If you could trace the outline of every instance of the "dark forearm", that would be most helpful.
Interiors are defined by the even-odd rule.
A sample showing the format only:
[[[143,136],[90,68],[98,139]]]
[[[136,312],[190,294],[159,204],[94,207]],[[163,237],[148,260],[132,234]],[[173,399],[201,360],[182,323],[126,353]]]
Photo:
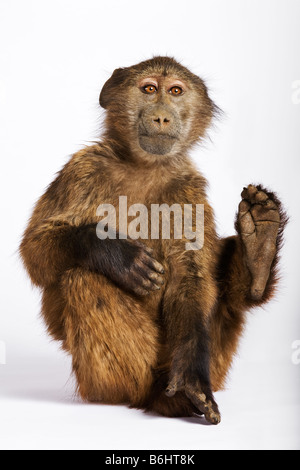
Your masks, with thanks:
[[[43,287],[55,283],[63,272],[73,267],[80,266],[92,271],[102,273],[109,273],[109,269],[112,263],[110,257],[112,254],[111,244],[114,243],[115,259],[116,264],[120,258],[117,252],[117,240],[101,240],[97,237],[96,230],[96,224],[81,225],[76,227],[66,223],[54,222],[48,222],[34,229],[30,228],[26,232],[20,248],[22,258],[34,284]]]
[[[55,222],[51,221],[43,224],[37,227],[29,227],[25,233],[20,249],[21,256],[33,283],[36,285],[43,287],[56,283],[62,273],[67,270],[77,265],[83,265],[90,258],[87,246],[87,242],[93,240],[97,241],[96,234],[96,226],[82,226],[78,227],[72,226],[66,223]]]
[[[74,267],[82,267],[90,271],[104,275],[117,285],[125,290],[141,295],[146,295],[149,291],[159,289],[163,282],[161,275],[164,271],[162,266],[152,256],[152,251],[143,244],[129,240],[111,239],[99,239],[96,232],[97,224],[89,224],[76,226],[56,221],[46,223],[36,228],[29,227],[25,234],[20,250],[25,265],[34,284],[45,287],[57,282],[63,272]]]
[[[34,229],[29,228],[25,234],[20,250],[22,258],[34,284],[44,287],[56,283],[62,273],[71,268],[78,266],[83,267],[91,271],[102,273],[108,273],[112,263],[110,258],[112,254],[111,244],[114,243],[114,252],[115,264],[117,264],[121,254],[117,252],[117,240],[101,240],[97,237],[96,230],[96,224],[81,225],[76,227],[66,223],[50,222]]]

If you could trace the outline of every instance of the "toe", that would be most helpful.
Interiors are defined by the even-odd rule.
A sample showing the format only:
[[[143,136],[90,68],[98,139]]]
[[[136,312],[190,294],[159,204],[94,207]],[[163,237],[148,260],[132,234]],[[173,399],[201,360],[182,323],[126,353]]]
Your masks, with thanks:
[[[255,202],[258,203],[266,203],[268,199],[268,197],[266,193],[262,191],[258,191],[255,196]]]
[[[171,397],[173,397],[176,393],[176,392],[181,390],[183,387],[183,378],[176,374],[173,377],[169,383],[167,387],[165,392],[166,396]]]
[[[266,203],[266,209],[273,210],[278,210],[278,207],[274,201],[270,199],[268,199]]]
[[[268,200],[268,203],[264,205],[258,204],[253,205],[251,209],[251,213],[255,223],[256,224],[259,222],[274,222],[279,223],[280,221],[280,216],[278,210],[276,210],[277,208],[272,205],[274,204],[271,200],[270,203],[270,205]]]
[[[208,422],[209,421],[211,424],[215,425],[219,424],[221,421],[221,417],[220,413],[212,411],[212,412],[205,416]]]
[[[239,205],[239,214],[241,217],[250,210],[251,205],[245,200],[242,200]]]
[[[258,191],[256,187],[256,186],[250,184],[247,188],[244,188],[244,189],[241,195],[242,195],[242,198],[253,204],[255,201],[255,197]]]
[[[251,235],[255,232],[255,226],[251,213],[248,209],[250,208],[250,205],[245,201],[243,201],[240,205],[239,220],[239,224],[240,232],[241,234],[246,236]],[[244,202],[246,205],[242,205]],[[247,204],[248,208],[245,207]]]

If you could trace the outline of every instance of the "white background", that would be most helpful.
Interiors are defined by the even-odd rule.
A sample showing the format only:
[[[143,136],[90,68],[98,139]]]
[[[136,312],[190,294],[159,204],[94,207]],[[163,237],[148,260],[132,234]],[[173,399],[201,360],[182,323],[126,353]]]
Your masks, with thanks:
[[[299,302],[299,249],[300,92],[293,88],[300,79],[300,2],[296,0],[179,0],[143,2],[135,0],[0,0],[0,85],[1,233],[0,256],[1,293],[0,339],[6,343],[7,365],[0,365],[0,448],[8,449],[300,449],[300,366],[292,362],[292,342],[300,339]],[[98,96],[102,85],[116,67],[133,65],[156,54],[171,55],[205,79],[215,101],[226,114],[211,133],[211,140],[192,154],[210,182],[209,196],[215,209],[220,235],[233,234],[233,221],[243,186],[251,182],[260,182],[278,192],[291,218],[282,255],[282,280],[277,297],[264,308],[249,314],[248,325],[226,391],[216,394],[224,420],[219,427],[205,426],[202,419],[165,419],[121,406],[84,405],[74,396],[74,385],[70,375],[70,361],[46,335],[39,314],[39,292],[32,289],[17,256],[19,242],[34,203],[72,153],[99,136],[102,112],[98,104]]]

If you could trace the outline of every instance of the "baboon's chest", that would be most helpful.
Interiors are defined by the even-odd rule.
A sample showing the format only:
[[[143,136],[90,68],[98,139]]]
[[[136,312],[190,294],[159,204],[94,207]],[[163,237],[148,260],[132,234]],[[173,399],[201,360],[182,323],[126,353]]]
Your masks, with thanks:
[[[110,189],[110,196],[112,200],[119,200],[119,198],[126,198],[129,205],[134,205],[141,204],[149,207],[152,204],[160,204],[166,201],[167,194],[166,193],[166,188],[168,187],[171,176],[161,171],[137,171],[128,171],[119,178],[115,180]]]

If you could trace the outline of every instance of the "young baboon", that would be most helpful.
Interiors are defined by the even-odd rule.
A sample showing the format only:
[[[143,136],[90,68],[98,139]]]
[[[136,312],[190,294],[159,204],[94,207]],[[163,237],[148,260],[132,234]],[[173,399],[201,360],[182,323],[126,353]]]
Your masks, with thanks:
[[[213,211],[207,200],[205,180],[188,156],[189,149],[203,138],[217,110],[203,81],[170,57],[156,57],[131,67],[116,69],[100,93],[100,105],[106,110],[105,127],[101,142],[80,151],[73,156],[37,203],[20,248],[21,255],[33,283],[43,291],[42,312],[49,332],[71,354],[79,392],[83,399],[94,402],[121,403],[171,416],[187,416],[204,414],[209,423],[220,423],[220,414],[212,392],[222,388],[244,326],[246,311],[269,300],[274,292],[277,281],[276,269],[286,217],[276,196],[261,186],[248,185],[243,191],[236,222],[237,236],[221,239],[216,234]],[[127,196],[128,205],[141,204],[150,210],[152,204],[204,205],[204,243],[201,249],[186,250],[187,237],[175,237],[172,223],[170,239],[154,238],[135,240],[125,236],[118,204],[120,196]],[[102,204],[109,204],[116,208],[117,221],[116,237],[100,239],[95,232],[100,218],[96,209]],[[193,230],[197,224],[193,210]]]

